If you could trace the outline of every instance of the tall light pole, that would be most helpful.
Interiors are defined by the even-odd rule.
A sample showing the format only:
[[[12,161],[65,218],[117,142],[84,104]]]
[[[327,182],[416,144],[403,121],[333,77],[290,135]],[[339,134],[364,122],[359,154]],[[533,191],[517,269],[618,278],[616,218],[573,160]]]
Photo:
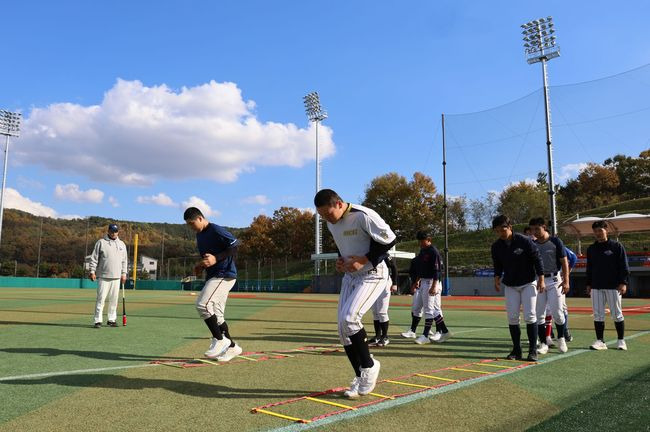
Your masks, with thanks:
[[[555,191],[553,169],[551,127],[549,96],[547,73],[547,61],[560,56],[560,48],[555,43],[556,37],[552,35],[555,33],[552,17],[545,18],[541,18],[521,25],[523,37],[525,52],[527,56],[527,61],[530,65],[541,61],[542,67],[543,83],[545,110],[547,148],[549,197],[551,218],[551,235],[556,235],[557,231]]]
[[[315,122],[316,164],[316,193],[320,190],[321,186],[320,177],[320,160],[319,155],[318,132],[319,123],[328,117],[327,112],[322,109],[318,92],[312,92],[303,97],[303,99],[307,116],[310,122]],[[315,218],[315,254],[322,254],[322,239],[320,217],[317,211],[316,213]],[[317,258],[315,261],[315,275],[319,276],[320,270],[320,263]]]
[[[0,135],[5,135],[5,145],[4,164],[2,186],[0,198],[0,245],[1,243],[2,226],[3,218],[6,178],[8,163],[9,141],[9,136],[13,136],[18,137],[20,132],[21,114],[4,110],[0,110]]]

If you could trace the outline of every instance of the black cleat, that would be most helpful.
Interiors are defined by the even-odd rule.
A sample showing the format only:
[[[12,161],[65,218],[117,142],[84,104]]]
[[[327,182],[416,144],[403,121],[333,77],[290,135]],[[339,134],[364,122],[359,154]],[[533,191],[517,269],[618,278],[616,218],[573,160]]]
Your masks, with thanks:
[[[96,322],[93,327],[96,328],[101,328],[102,324],[100,322]]]
[[[532,350],[534,351],[529,351],[526,361],[531,362],[536,362],[538,361],[537,354],[536,350]]]
[[[571,342],[573,339],[572,335],[567,331],[566,333],[565,331],[565,341],[567,342]]]
[[[118,327],[117,323],[114,321],[108,321],[107,324],[110,327]]]
[[[521,351],[515,350],[513,350],[506,358],[506,359],[511,360],[522,360],[522,355]]]

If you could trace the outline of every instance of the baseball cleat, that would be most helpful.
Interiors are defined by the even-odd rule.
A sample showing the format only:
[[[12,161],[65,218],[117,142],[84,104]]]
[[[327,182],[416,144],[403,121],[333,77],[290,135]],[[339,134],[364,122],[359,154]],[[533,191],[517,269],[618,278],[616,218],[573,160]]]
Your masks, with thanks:
[[[537,353],[542,355],[548,353],[549,347],[544,343],[539,343],[537,346],[536,354]]]
[[[417,344],[427,344],[431,342],[428,336],[422,335],[413,341]]]
[[[626,352],[627,348],[626,343],[624,339],[618,339],[617,342],[617,349],[620,350],[625,350]]]
[[[101,322],[96,322],[93,327],[96,328],[101,328],[102,326]]]
[[[414,339],[418,336],[417,335],[413,330],[409,329],[410,330],[401,333],[401,336],[405,338],[410,338]]]
[[[513,350],[506,358],[506,359],[511,360],[522,360],[522,354],[520,350]]]
[[[230,339],[224,336],[223,339],[220,340],[216,338],[212,338],[212,341],[209,350],[204,353],[205,357],[213,359],[216,358],[224,354],[229,347],[231,343]]]
[[[234,344],[236,345],[233,347],[228,347],[225,352],[225,353],[218,357],[217,356],[217,361],[222,362],[227,362],[241,354],[243,350],[242,349],[238,344]]]
[[[558,349],[560,353],[566,353],[568,350],[565,338],[562,337],[558,339]]]
[[[371,392],[375,387],[377,379],[379,374],[380,368],[380,363],[377,359],[373,359],[374,363],[372,367],[368,368],[361,368],[361,374],[358,391],[359,395],[366,395]]]
[[[526,361],[531,362],[537,362],[538,360],[537,356],[537,352],[534,350],[530,351],[529,351]]]
[[[441,333],[439,340],[436,342],[441,343],[442,343],[450,339],[453,335],[450,331],[449,331],[445,333]]]
[[[432,334],[431,333],[429,337],[432,342],[439,342],[441,337],[442,333],[438,331],[436,331],[436,332]]]
[[[572,342],[573,338],[571,334],[567,331],[565,333],[565,341],[568,342]]]
[[[368,341],[368,345],[371,346],[378,346],[381,339],[381,337],[377,336],[369,340]]]
[[[355,376],[350,385],[350,388],[348,389],[344,392],[344,396],[349,399],[355,399],[359,398],[359,385],[361,378]]]
[[[589,348],[593,350],[607,350],[607,346],[604,342],[600,340],[596,340]]]
[[[108,321],[107,324],[110,327],[118,327],[117,323],[114,321]]]
[[[546,344],[549,348],[551,347],[555,347],[555,343],[551,337],[549,336],[550,337],[546,337]]]
[[[390,339],[387,337],[382,337],[378,343],[377,342],[377,346],[382,347],[386,346],[390,343]]]

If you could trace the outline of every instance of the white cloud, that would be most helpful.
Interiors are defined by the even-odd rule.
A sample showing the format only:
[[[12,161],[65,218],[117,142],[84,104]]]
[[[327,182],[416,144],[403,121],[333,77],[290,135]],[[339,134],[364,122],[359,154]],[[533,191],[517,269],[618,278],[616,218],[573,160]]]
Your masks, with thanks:
[[[217,217],[222,213],[212,209],[210,205],[207,204],[205,200],[195,196],[190,196],[187,201],[183,201],[182,204],[183,209],[190,207],[194,207],[198,208],[202,212],[204,216],[208,217],[212,216]]]
[[[86,106],[70,103],[60,103],[41,108],[34,108],[24,122],[20,147],[14,151],[15,161],[24,164],[39,164],[53,170],[73,172],[97,181],[147,185],[162,177],[169,179],[205,178],[223,182],[233,182],[241,173],[253,171],[256,166],[286,166],[299,167],[315,159],[313,122],[307,130],[290,123],[262,122],[255,117],[255,102],[244,100],[240,90],[234,82],[218,83],[214,81],[194,87],[184,87],[176,92],[165,85],[148,87],[137,81],[118,80],[105,94],[100,105]],[[327,158],[335,153],[331,128],[321,125],[319,132],[320,158]]]
[[[589,165],[583,162],[579,163],[569,164],[565,165],[560,168],[560,172],[557,176],[557,181],[565,182],[570,179],[576,177],[584,169]]]
[[[145,204],[153,204],[163,206],[176,207],[179,205],[173,201],[169,196],[161,192],[160,194],[149,196],[138,196],[136,200],[138,203]]]
[[[247,204],[252,204],[265,205],[270,203],[271,201],[267,196],[263,195],[256,195],[248,197],[242,199],[242,203]]]
[[[57,199],[76,202],[80,203],[84,202],[101,203],[103,199],[104,194],[105,193],[97,189],[89,189],[85,191],[80,189],[79,185],[72,183],[64,185],[57,184],[55,188],[54,194]]]
[[[113,207],[118,207],[120,206],[119,202],[116,197],[110,196],[109,195],[108,201],[111,205]]]
[[[11,208],[21,210],[32,214],[38,216],[52,217],[53,218],[58,217],[55,210],[40,203],[33,201],[28,198],[23,196],[16,190],[12,188],[5,188],[5,202],[4,206],[7,208]]]

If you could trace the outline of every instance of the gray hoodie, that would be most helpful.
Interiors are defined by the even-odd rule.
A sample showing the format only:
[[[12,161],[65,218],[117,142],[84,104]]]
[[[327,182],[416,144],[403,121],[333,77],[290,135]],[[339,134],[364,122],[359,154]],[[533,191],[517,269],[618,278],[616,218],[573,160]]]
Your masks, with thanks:
[[[102,239],[98,240],[90,257],[89,264],[90,273],[95,273],[98,278],[115,279],[127,274],[127,265],[128,261],[127,254],[127,249],[123,241],[118,238],[113,240],[106,234]]]

